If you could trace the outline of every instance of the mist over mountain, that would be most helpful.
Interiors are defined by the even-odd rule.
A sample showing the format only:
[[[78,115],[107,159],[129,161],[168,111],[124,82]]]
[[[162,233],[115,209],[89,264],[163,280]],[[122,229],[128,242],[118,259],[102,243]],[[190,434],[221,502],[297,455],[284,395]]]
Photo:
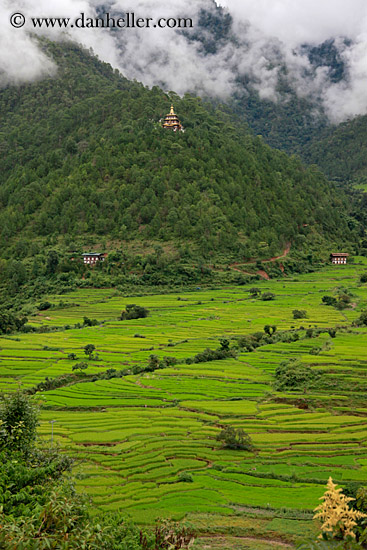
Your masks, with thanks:
[[[0,39],[0,82],[4,85],[32,80],[55,73],[57,67],[42,52],[29,31],[45,34],[53,40],[67,37],[93,49],[101,59],[110,63],[130,79],[136,79],[149,86],[159,85],[166,90],[172,89],[181,94],[189,92],[228,100],[232,95],[255,92],[260,100],[283,104],[296,99],[310,104],[310,114],[322,113],[333,122],[339,122],[367,112],[367,97],[363,90],[367,71],[367,49],[365,37],[367,30],[367,7],[362,0],[353,0],[348,3],[333,0],[293,2],[288,0],[262,1],[257,2],[228,0],[222,8],[212,0],[175,0],[168,5],[164,1],[140,0],[131,3],[120,0],[102,3],[94,0],[58,0],[51,5],[46,1],[25,0],[21,9],[27,17],[77,17],[82,12],[89,16],[96,16],[108,12],[113,15],[134,12],[145,17],[190,17],[193,21],[193,29],[92,29],[34,30],[28,25],[23,29],[11,29],[8,19],[13,10],[11,1],[7,0],[0,7],[0,17],[4,31]]]

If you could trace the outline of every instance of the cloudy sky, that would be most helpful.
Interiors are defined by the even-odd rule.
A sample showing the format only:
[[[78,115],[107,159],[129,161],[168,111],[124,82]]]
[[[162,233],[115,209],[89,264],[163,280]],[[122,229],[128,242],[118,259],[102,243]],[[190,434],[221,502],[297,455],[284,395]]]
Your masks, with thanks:
[[[198,42],[189,41],[182,35],[171,29],[127,29],[112,33],[105,29],[74,29],[66,31],[48,30],[47,35],[52,39],[70,38],[90,47],[103,59],[109,62],[129,78],[135,78],[150,86],[157,84],[181,94],[187,91],[215,95],[224,98],[236,90],[236,75],[247,75],[262,97],[277,101],[276,88],[279,59],[286,63],[292,85],[299,95],[319,95],[332,120],[338,121],[367,112],[367,0],[260,0],[219,0],[233,17],[232,36],[235,40],[225,42],[213,55],[203,56]],[[54,74],[58,69],[40,51],[35,40],[29,34],[30,24],[19,30],[11,27],[9,17],[15,11],[22,13],[27,17],[77,17],[82,11],[88,16],[94,16],[99,0],[19,0],[15,9],[13,0],[0,0],[0,85],[16,84]],[[210,8],[213,0],[110,0],[109,12],[134,11],[139,17],[192,17],[195,23],[201,8]],[[333,38],[347,69],[347,80],[337,83],[331,82],[326,68],[320,67],[310,78],[309,61],[300,48],[304,44],[316,45]]]

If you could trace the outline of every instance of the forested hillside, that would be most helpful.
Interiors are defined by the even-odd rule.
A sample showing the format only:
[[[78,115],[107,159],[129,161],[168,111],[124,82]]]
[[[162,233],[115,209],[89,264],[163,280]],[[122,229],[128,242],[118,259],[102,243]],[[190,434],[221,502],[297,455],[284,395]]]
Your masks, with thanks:
[[[258,138],[251,137],[244,125],[234,123],[229,116],[196,98],[188,96],[180,99],[171,92],[170,97],[157,88],[150,90],[135,82],[129,82],[112,69],[75,45],[45,43],[45,47],[56,59],[59,69],[56,77],[20,87],[3,89],[0,93],[0,109],[2,116],[0,175],[0,223],[2,248],[23,239],[61,234],[76,237],[86,235],[107,236],[123,240],[139,239],[182,240],[191,242],[205,250],[235,250],[245,256],[256,255],[259,242],[266,243],[269,252],[277,252],[288,240],[296,241],[306,224],[327,240],[352,238],[346,220],[345,197],[336,195],[333,187],[315,170],[306,170],[299,161],[269,148]],[[172,97],[185,129],[183,133],[175,133],[162,129],[159,120],[168,112]]]
[[[337,126],[333,126],[321,134],[318,140],[315,140],[306,152],[306,161],[316,163],[329,178],[336,179],[343,181],[357,181],[364,182],[367,175],[367,117],[361,116]]]

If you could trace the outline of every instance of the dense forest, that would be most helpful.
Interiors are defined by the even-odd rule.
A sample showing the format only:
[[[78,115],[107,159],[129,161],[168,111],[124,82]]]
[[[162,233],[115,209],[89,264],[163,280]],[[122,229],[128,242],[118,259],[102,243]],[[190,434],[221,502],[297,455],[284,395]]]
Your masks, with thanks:
[[[180,98],[173,92],[165,93],[157,87],[150,89],[131,81],[77,45],[69,43],[51,43],[45,40],[42,47],[57,63],[58,71],[55,77],[17,87],[8,87],[0,91],[0,110],[2,117],[0,137],[0,221],[1,285],[7,297],[16,294],[19,288],[42,276],[49,279],[58,274],[70,278],[73,272],[84,279],[84,273],[70,257],[89,248],[109,251],[109,268],[127,275],[158,270],[164,265],[182,262],[194,268],[209,262],[269,258],[278,254],[291,242],[293,251],[311,252],[326,260],[331,247],[343,247],[352,252],[359,250],[362,232],[357,222],[349,217],[349,198],[338,190],[314,167],[306,168],[299,159],[272,149],[259,137],[254,137],[246,124],[225,106],[216,105],[189,95]],[[161,121],[169,110],[172,101],[185,130],[177,133],[162,128]],[[27,290],[34,296],[34,288]]]
[[[312,162],[318,165],[328,177],[337,180],[344,182],[353,181],[366,182],[367,168],[366,153],[367,145],[367,117],[363,116],[359,116],[352,120],[346,122],[337,126],[333,126],[322,132],[318,139],[314,141],[306,151],[305,157],[308,162]]]
[[[316,170],[306,170],[298,160],[272,150],[259,139],[250,136],[245,125],[236,124],[220,110],[189,96],[180,99],[171,93],[169,97],[156,87],[150,90],[135,82],[130,82],[74,44],[47,44],[45,46],[60,65],[57,77],[17,88],[8,88],[0,92],[0,105],[3,121],[0,139],[1,157],[0,207],[1,245],[9,250],[9,240],[19,237],[49,236],[55,234],[76,236],[85,234],[108,235],[121,240],[138,238],[187,239],[203,245],[205,250],[240,247],[242,255],[253,256],[259,242],[266,242],[273,253],[280,250],[285,243],[296,238],[304,224],[318,225],[317,231],[326,238],[348,236],[348,225],[336,212],[343,208],[343,197],[337,198],[332,187]],[[172,99],[185,128],[184,132],[175,134],[161,128],[159,121],[168,110]]]

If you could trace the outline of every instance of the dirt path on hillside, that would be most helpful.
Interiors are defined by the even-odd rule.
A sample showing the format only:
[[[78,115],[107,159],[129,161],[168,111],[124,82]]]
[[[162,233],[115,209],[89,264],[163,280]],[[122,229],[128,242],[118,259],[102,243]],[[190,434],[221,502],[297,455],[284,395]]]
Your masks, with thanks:
[[[239,266],[253,265],[257,263],[258,260],[253,259],[246,262],[235,262],[229,266],[232,269],[245,275],[252,275],[254,274],[243,270],[238,267]],[[282,254],[262,261],[262,263],[269,263],[274,262],[280,259],[287,257],[291,249],[291,242],[288,242],[282,253]],[[259,270],[255,273],[260,276],[264,279],[269,280],[270,278],[268,274],[263,270]]]

